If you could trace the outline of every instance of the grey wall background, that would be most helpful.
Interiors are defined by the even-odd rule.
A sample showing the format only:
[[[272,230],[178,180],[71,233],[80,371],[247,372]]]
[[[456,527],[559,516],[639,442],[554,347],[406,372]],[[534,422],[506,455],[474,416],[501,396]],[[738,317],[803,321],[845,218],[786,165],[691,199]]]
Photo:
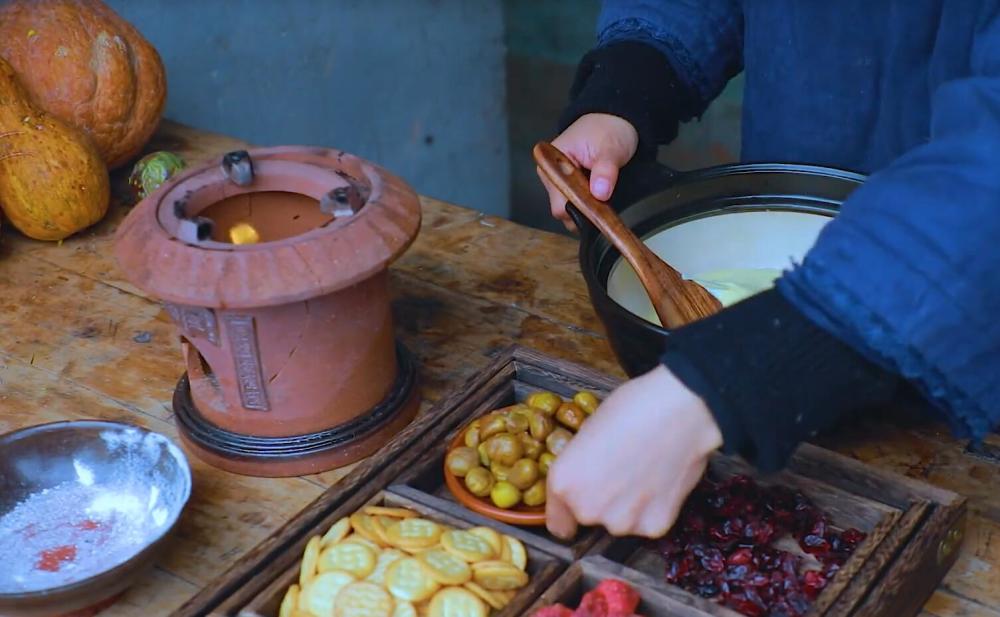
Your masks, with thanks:
[[[503,0],[506,29],[507,54],[506,59],[511,182],[511,215],[514,220],[533,226],[561,232],[563,227],[551,219],[546,196],[538,182],[530,150],[540,138],[550,137],[563,107],[579,60],[595,42],[595,24],[600,6],[600,0]],[[707,111],[701,120],[682,126],[677,141],[660,151],[660,160],[679,171],[734,161],[738,157],[740,122],[742,107],[742,77],[733,81]]]
[[[337,147],[376,161],[406,179],[421,193],[542,228],[562,230],[548,215],[547,201],[536,177],[530,151],[537,139],[550,138],[579,59],[593,43],[600,0],[106,0],[158,47],[168,69],[169,93],[166,116],[197,127],[233,135],[261,145],[314,144]],[[661,154],[664,161],[681,170],[732,161],[738,154],[742,82],[736,79],[700,121],[683,127],[679,139]]]
[[[419,192],[502,216],[509,215],[509,163],[505,103],[503,10],[499,0],[109,0],[110,5],[138,28],[157,47],[167,67],[169,88],[166,116],[197,127],[237,136],[261,145],[308,144],[338,147],[379,163],[409,181]]]

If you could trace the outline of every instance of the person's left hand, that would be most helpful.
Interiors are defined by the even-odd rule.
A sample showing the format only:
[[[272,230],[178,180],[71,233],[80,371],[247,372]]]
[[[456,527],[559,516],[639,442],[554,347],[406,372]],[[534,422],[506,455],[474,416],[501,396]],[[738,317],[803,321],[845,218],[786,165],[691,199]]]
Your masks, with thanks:
[[[664,536],[675,521],[686,498],[702,477],[710,454],[722,445],[721,433],[705,403],[661,365],[649,373],[626,383],[611,394],[569,443],[550,468],[547,480],[546,526],[554,535],[567,539],[575,536],[577,525],[603,525],[613,536],[634,535],[654,538]]]

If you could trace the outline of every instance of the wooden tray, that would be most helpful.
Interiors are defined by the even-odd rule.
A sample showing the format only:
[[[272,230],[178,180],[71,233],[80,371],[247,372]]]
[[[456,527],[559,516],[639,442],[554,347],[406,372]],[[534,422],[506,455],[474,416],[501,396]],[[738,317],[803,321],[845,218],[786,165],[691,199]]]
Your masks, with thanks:
[[[443,482],[444,449],[451,436],[473,418],[522,399],[533,391],[544,388],[565,396],[586,388],[602,398],[617,385],[617,381],[590,370],[516,346],[499,353],[491,365],[449,394],[392,441],[188,601],[173,616],[190,617],[206,615],[273,617],[281,596],[293,577],[308,538],[325,531],[340,517],[378,499],[408,504],[437,518],[462,526],[486,525],[521,539],[544,568],[541,576],[516,603],[523,609],[546,577],[564,575],[542,598],[593,582],[595,572],[608,570],[637,586],[657,615],[706,616],[737,615],[730,610],[664,582],[664,561],[639,540],[611,538],[599,530],[585,529],[569,544],[549,536],[543,528],[515,528],[471,512],[454,501]],[[956,558],[964,527],[966,501],[956,494],[877,469],[817,447],[805,445],[799,449],[785,472],[757,480],[763,484],[780,483],[802,490],[841,527],[856,527],[870,534],[819,596],[811,616],[915,616]],[[717,455],[712,462],[713,474],[754,473],[737,460]]]
[[[787,470],[762,478],[741,461],[721,456],[713,457],[709,475],[717,479],[739,474],[753,475],[763,486],[775,484],[800,490],[828,515],[834,529],[854,527],[869,534],[813,603],[809,616],[879,616],[906,617],[916,615],[956,559],[965,524],[965,500],[954,494],[904,477],[879,471],[852,459],[809,445],[800,446]],[[573,602],[602,577],[618,578],[632,584],[643,596],[649,609],[644,615],[739,617],[739,613],[665,582],[665,561],[645,539],[604,537],[592,550],[585,567],[569,572],[542,597],[538,606],[559,602]]]

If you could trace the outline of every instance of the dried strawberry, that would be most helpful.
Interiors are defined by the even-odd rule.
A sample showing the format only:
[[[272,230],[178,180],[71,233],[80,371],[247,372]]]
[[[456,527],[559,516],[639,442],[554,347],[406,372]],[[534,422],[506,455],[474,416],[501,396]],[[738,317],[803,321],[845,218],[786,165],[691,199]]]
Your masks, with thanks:
[[[533,615],[533,617],[573,617],[574,614],[572,610],[560,604],[544,607],[536,611]]]
[[[586,593],[583,597],[578,607],[572,614],[573,617],[610,617],[607,600],[603,594],[593,590]]]
[[[605,599],[609,613],[613,615],[630,615],[636,611],[640,601],[640,596],[634,589],[627,584],[621,581],[613,579],[605,579],[598,584],[594,591],[603,595]]]

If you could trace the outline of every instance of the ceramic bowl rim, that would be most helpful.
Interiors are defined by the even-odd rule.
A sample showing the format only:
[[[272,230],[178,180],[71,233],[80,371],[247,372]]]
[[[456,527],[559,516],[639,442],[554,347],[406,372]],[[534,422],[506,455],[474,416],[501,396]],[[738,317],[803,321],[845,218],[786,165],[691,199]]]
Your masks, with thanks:
[[[545,506],[523,506],[531,509],[503,509],[489,503],[467,490],[462,481],[447,468],[447,454],[464,443],[463,441],[466,430],[478,417],[464,424],[456,434],[454,438],[449,441],[442,466],[446,486],[458,502],[464,507],[497,521],[517,526],[541,526],[546,524]]]

